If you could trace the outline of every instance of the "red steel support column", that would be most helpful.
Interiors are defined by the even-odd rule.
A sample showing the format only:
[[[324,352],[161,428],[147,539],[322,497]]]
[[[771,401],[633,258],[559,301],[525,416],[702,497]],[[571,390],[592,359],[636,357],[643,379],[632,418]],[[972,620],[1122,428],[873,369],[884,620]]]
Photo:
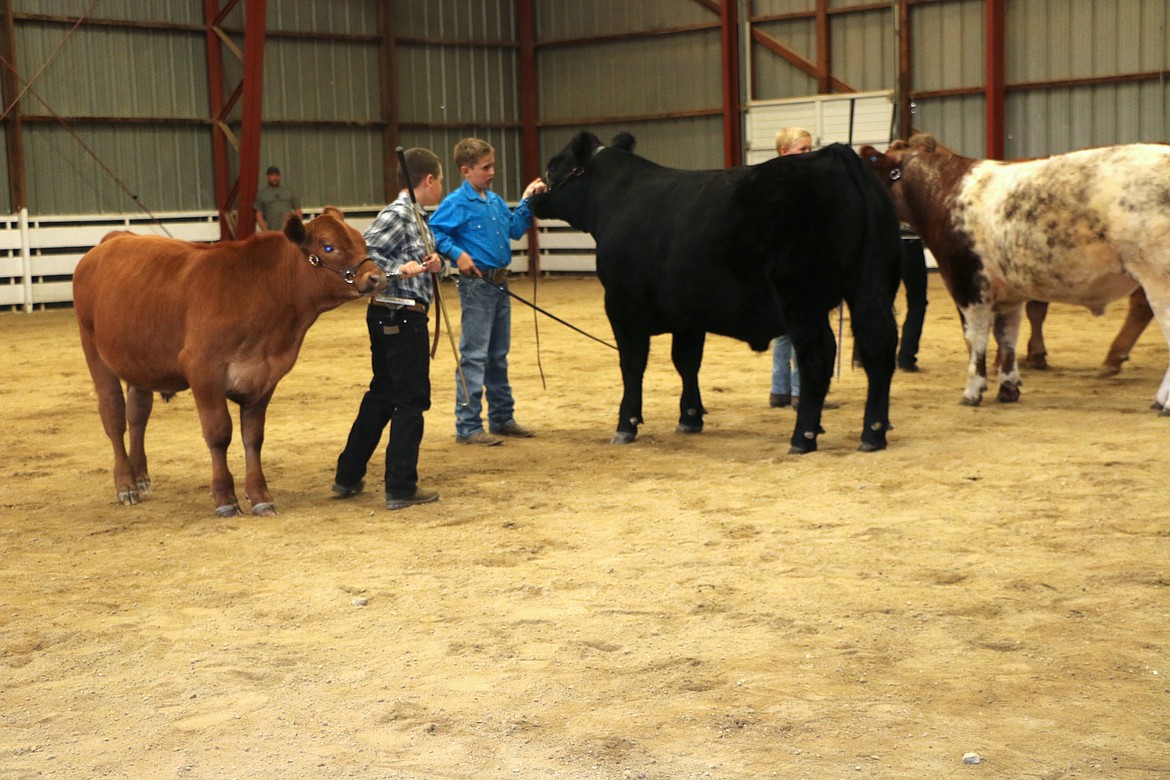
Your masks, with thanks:
[[[223,21],[241,0],[231,0],[221,10],[219,0],[204,0],[205,12],[216,203],[221,229],[221,239],[246,238],[255,231],[255,218],[253,206],[258,186],[265,33],[266,0],[248,0],[245,10],[245,31],[243,52],[238,50],[221,27]],[[225,97],[224,69],[222,51],[225,44],[242,60],[244,75],[230,97]],[[242,97],[242,120],[239,140],[233,135],[228,116]],[[233,182],[230,174],[229,143],[239,152],[238,178]],[[233,201],[237,206],[233,217]]]
[[[9,65],[0,67],[3,73],[0,77],[4,107],[13,105],[4,122],[5,143],[7,155],[10,213],[14,214],[27,206],[27,186],[22,128],[21,109],[19,103],[13,104],[20,92],[19,79],[15,71],[17,63],[12,5],[11,0],[3,0],[0,11],[3,15],[3,28],[0,32],[0,52]]]
[[[536,54],[536,35],[533,0],[517,0],[516,6],[517,18],[517,34],[519,65],[519,93],[521,129],[522,181],[524,185],[540,175],[541,167],[538,126],[538,108]],[[534,276],[540,272],[540,258],[538,233],[534,224],[528,233],[529,276]]]
[[[377,5],[379,35],[381,39],[379,46],[379,89],[380,113],[384,124],[382,134],[384,200],[388,203],[396,198],[399,190],[396,174],[398,163],[395,151],[400,140],[398,113],[397,62],[396,56],[397,42],[392,3],[380,1]]]
[[[266,0],[247,0],[245,16],[244,61],[240,161],[239,176],[238,217],[236,237],[240,239],[246,238],[254,233],[256,225],[253,205],[258,190],[263,86],[263,68],[266,21]],[[278,230],[278,225],[269,227]]]
[[[1005,153],[1005,124],[1004,120],[1005,106],[1005,41],[1004,0],[986,0],[985,46],[986,56],[985,91],[986,147],[986,158],[1003,160]]]
[[[910,17],[909,0],[900,0],[896,9],[898,26],[898,58],[897,105],[898,115],[897,138],[907,139],[913,134],[913,121],[910,95],[913,87],[912,52],[912,37],[910,27]]]
[[[722,82],[723,100],[723,114],[724,160],[725,167],[733,167],[743,163],[743,150],[740,83],[740,54],[738,0],[723,0],[721,11]]]
[[[234,220],[231,214],[230,202],[231,182],[227,139],[219,124],[225,112],[224,81],[224,70],[221,43],[214,29],[220,24],[219,0],[204,0],[205,11],[210,105],[212,121],[212,136],[215,200],[219,219],[221,240],[231,239],[234,235]]]

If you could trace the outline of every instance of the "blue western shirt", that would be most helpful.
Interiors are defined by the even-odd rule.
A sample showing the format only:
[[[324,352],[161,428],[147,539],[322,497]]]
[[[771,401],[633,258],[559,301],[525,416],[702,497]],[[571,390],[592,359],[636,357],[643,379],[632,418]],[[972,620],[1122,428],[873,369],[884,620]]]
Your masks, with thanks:
[[[503,198],[488,190],[483,198],[466,180],[459,188],[447,196],[429,220],[435,236],[437,249],[444,256],[455,262],[465,252],[471,256],[477,266],[482,270],[505,268],[511,263],[511,240],[520,238],[531,224],[532,216],[528,201],[523,199],[514,211],[510,210]]]

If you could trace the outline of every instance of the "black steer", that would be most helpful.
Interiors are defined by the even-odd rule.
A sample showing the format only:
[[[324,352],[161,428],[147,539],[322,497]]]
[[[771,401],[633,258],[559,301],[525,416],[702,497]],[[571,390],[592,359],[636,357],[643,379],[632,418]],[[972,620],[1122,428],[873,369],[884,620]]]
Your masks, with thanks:
[[[837,144],[816,152],[775,158],[759,165],[722,170],[688,171],[665,168],[631,153],[633,137],[622,133],[607,148],[592,134],[581,132],[550,163],[545,177],[549,191],[532,199],[537,217],[560,218],[595,237],[598,275],[605,289],[605,306],[619,349],[624,388],[614,443],[632,442],[642,421],[642,384],[652,334],[673,334],[672,359],[682,379],[679,432],[700,432],[704,413],[698,381],[706,331],[739,339],[762,352],[776,335],[788,333],[796,351],[803,389],[790,452],[815,451],[824,401],[834,367],[836,345],[826,314],[844,299],[850,308],[858,358],[867,373],[868,389],[860,448],[865,451],[885,449],[891,376],[894,372],[897,335],[892,309],[899,280],[901,242],[892,202],[880,182],[849,147]]]

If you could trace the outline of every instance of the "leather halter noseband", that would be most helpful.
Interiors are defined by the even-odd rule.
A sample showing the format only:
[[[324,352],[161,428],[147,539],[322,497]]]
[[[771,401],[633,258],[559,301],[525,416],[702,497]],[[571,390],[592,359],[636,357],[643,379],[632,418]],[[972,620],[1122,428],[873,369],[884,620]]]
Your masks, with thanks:
[[[353,265],[340,269],[332,267],[326,264],[317,256],[313,254],[308,254],[307,259],[310,265],[330,271],[336,274],[347,284],[354,285],[356,281],[357,270],[363,264],[368,261],[373,262],[371,258],[367,256],[357,263]]]

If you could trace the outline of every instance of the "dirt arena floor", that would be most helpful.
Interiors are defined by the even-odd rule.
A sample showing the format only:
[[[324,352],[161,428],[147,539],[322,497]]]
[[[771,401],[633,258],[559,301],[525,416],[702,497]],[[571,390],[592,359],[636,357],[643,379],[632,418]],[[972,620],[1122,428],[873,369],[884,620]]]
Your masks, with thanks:
[[[961,407],[966,355],[953,306],[934,277],[919,373],[895,376],[889,450],[858,453],[865,374],[844,366],[817,454],[787,455],[794,413],[766,407],[771,359],[724,338],[709,338],[702,379],[709,416],[701,436],[675,434],[678,385],[666,337],[655,338],[647,380],[646,425],[633,446],[611,446],[620,387],[616,353],[542,317],[540,335],[547,390],[540,384],[531,311],[516,306],[511,371],[520,417],[539,437],[486,450],[453,443],[453,359],[445,337],[433,371],[435,390],[421,462],[424,486],[441,490],[441,502],[394,513],[382,508],[380,454],[371,466],[369,492],[346,502],[330,495],[333,467],[369,375],[362,304],[352,304],[321,317],[271,405],[264,453],[279,516],[219,520],[209,499],[209,462],[189,392],[156,407],[147,439],[155,491],[135,508],[115,504],[109,455],[70,309],[0,315],[0,551],[0,778],[784,778],[1170,778],[1170,421],[1148,410],[1168,357],[1159,333],[1147,332],[1119,378],[1093,377],[1125,311],[1121,301],[1099,320],[1084,311],[1055,305],[1049,321],[1051,372],[1027,372],[1020,404]],[[592,333],[610,337],[595,279],[543,281],[537,303]],[[237,434],[231,461],[240,483],[243,469]],[[459,299],[447,288],[454,323]]]

